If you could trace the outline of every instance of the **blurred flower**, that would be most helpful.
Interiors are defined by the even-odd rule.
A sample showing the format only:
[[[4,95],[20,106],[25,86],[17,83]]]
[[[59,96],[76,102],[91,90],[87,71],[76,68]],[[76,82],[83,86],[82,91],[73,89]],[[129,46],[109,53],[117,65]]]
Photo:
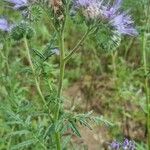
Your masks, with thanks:
[[[119,150],[120,146],[120,143],[116,142],[118,141],[113,141],[110,145],[110,146],[112,149],[113,150]]]
[[[13,9],[18,10],[24,10],[28,5],[28,0],[5,0],[8,2],[12,4],[13,4]]]
[[[0,18],[0,30],[7,32],[10,30],[10,26],[8,22],[5,18]]]
[[[135,146],[134,141],[131,141],[127,139],[125,139],[122,145],[123,150],[135,150]]]
[[[55,48],[51,50],[52,53],[58,55],[60,55],[60,50],[57,48]]]
[[[134,141],[133,141],[126,139],[122,142],[124,143],[120,143],[116,141],[113,141],[110,145],[111,150],[135,150],[135,145]]]

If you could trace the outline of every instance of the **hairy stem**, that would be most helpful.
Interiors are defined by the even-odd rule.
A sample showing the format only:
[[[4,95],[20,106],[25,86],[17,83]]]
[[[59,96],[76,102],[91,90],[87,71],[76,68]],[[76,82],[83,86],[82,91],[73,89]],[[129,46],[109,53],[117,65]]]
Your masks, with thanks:
[[[57,106],[58,104],[56,111],[55,118],[56,122],[59,118],[60,106],[60,104],[61,96],[63,84],[64,73],[65,67],[65,63],[64,59],[65,55],[64,50],[64,31],[62,31],[60,37],[59,41],[60,47],[60,72],[59,79],[58,92],[57,94],[58,98],[58,102]],[[57,146],[57,150],[61,150],[62,149],[61,146],[61,136],[59,132],[55,133],[56,142]]]
[[[59,78],[58,93],[57,92],[58,100],[58,104],[55,116],[55,121],[57,121],[59,119],[60,105],[61,96],[63,84],[64,74],[66,61],[67,62],[77,50],[81,44],[86,38],[88,34],[90,31],[91,30],[87,30],[87,31],[83,36],[81,39],[77,44],[72,50],[69,54],[69,55],[65,57],[64,44],[64,27],[62,31],[63,32],[61,32],[59,41],[60,47],[60,74]],[[59,132],[55,133],[55,134],[57,149],[57,150],[61,150],[62,149],[61,146],[61,136]]]

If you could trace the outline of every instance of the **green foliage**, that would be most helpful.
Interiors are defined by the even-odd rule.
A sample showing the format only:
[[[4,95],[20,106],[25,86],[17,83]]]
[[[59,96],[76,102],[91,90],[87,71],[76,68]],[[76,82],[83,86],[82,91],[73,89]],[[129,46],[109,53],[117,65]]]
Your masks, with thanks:
[[[115,50],[120,46],[121,40],[121,35],[116,31],[111,32],[113,33],[109,33],[108,29],[103,29],[103,26],[101,30],[100,28],[100,31],[96,33],[96,40],[98,44],[98,47],[100,47],[102,51],[102,52],[106,52],[110,53]]]

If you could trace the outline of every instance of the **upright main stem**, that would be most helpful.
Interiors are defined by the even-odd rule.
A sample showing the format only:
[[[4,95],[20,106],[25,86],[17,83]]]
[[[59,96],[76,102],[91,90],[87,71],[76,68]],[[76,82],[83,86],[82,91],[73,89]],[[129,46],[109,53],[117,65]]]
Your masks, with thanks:
[[[58,93],[57,92],[58,99],[58,103],[55,116],[55,117],[56,122],[59,118],[60,106],[61,96],[63,84],[64,72],[65,68],[65,64],[64,57],[65,59],[64,46],[64,31],[62,31],[60,35],[59,43],[60,45],[60,73],[59,78]],[[59,132],[58,132],[56,133],[55,134],[56,140],[57,150],[61,150],[62,149],[61,146],[61,136]]]
[[[59,118],[60,106],[61,96],[63,84],[64,74],[65,69],[65,65],[67,62],[69,60],[79,47],[81,43],[85,40],[90,31],[91,30],[87,30],[87,31],[83,36],[81,39],[76,45],[73,49],[68,55],[68,56],[65,57],[64,44],[64,27],[62,31],[60,34],[59,42],[60,48],[60,73],[59,80],[58,91],[57,95],[58,99],[58,104],[56,109],[55,118],[55,123]],[[62,149],[61,146],[61,136],[59,132],[55,133],[55,134],[57,149],[57,150],[61,150]]]
[[[144,66],[145,80],[145,88],[146,96],[147,110],[147,136],[148,150],[150,150],[150,98],[149,95],[150,97],[149,93],[150,95],[149,90],[149,84],[148,86],[149,83],[148,82],[147,71],[148,73],[147,66],[146,51],[146,44],[147,40],[146,33],[144,33],[143,38],[143,60]]]

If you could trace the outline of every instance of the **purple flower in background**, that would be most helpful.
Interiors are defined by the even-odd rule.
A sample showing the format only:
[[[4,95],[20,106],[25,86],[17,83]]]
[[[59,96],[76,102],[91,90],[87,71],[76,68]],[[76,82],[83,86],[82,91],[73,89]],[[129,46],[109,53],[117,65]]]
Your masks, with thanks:
[[[0,18],[0,30],[7,32],[10,30],[10,26],[8,22],[5,18]]]
[[[116,142],[118,141],[113,141],[110,145],[110,146],[112,149],[113,150],[119,150],[120,146],[120,143]]]
[[[123,150],[135,150],[135,146],[134,142],[127,139],[125,139],[122,145]]]
[[[126,139],[122,142],[124,143],[117,142],[119,141],[113,141],[110,145],[111,150],[135,150],[135,145],[134,141],[133,141]]]
[[[8,2],[14,5],[13,8],[13,9],[18,10],[24,10],[28,5],[28,0],[5,0]]]

